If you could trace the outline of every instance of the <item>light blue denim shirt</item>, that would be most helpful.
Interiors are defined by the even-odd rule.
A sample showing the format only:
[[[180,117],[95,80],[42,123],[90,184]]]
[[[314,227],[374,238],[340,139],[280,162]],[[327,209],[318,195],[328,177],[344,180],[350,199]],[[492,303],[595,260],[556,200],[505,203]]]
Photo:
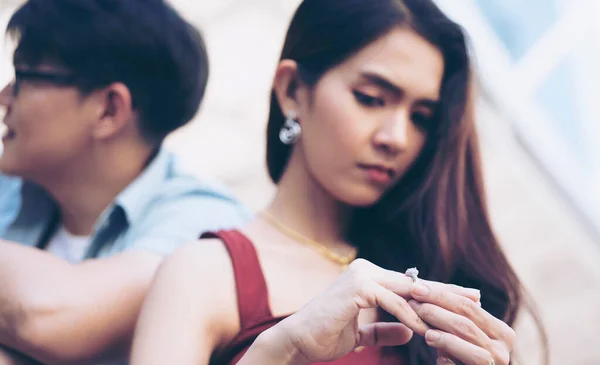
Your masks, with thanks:
[[[108,257],[129,250],[146,250],[162,255],[169,254],[182,244],[197,239],[202,232],[239,227],[251,217],[250,212],[240,205],[225,188],[215,183],[201,182],[191,175],[184,172],[173,155],[163,150],[154,159],[139,177],[128,186],[102,214],[96,223],[86,258]],[[31,246],[43,247],[60,223],[58,208],[49,195],[39,187],[16,178],[0,174],[0,238]]]

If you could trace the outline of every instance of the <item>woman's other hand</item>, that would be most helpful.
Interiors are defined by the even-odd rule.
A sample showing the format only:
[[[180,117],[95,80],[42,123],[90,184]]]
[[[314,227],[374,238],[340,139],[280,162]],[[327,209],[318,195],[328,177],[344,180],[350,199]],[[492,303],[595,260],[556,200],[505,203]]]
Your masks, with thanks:
[[[459,363],[469,365],[509,365],[511,351],[515,343],[516,336],[514,330],[502,321],[496,318],[482,308],[479,301],[474,301],[446,290],[441,290],[439,286],[426,281],[421,280],[414,284],[411,292],[414,299],[409,302],[411,306],[422,319],[435,329],[428,330],[425,336],[427,343],[438,350],[443,359],[438,360],[438,364],[448,364]]]

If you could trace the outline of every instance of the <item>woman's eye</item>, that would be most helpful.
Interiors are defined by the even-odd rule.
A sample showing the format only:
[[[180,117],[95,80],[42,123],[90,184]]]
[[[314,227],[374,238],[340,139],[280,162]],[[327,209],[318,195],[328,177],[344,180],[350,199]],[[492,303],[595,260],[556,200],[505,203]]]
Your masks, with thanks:
[[[359,92],[360,91],[353,91],[354,95],[358,102],[363,105],[369,107],[380,107],[385,105],[383,98],[375,97]]]
[[[424,130],[428,130],[431,126],[431,125],[433,118],[428,115],[424,113],[418,112],[416,112],[412,114],[411,119],[414,124],[418,127]]]

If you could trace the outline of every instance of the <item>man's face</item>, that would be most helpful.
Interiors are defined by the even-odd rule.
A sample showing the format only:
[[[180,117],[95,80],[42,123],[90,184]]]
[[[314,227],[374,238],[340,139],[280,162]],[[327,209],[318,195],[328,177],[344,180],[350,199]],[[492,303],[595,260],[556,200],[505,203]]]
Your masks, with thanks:
[[[6,128],[2,137],[4,151],[0,158],[0,172],[33,180],[61,169],[73,161],[90,142],[92,134],[90,119],[93,115],[76,87],[72,86],[72,80],[68,72],[49,66],[28,67],[16,64],[14,80],[0,91],[0,105],[6,109],[4,120]]]

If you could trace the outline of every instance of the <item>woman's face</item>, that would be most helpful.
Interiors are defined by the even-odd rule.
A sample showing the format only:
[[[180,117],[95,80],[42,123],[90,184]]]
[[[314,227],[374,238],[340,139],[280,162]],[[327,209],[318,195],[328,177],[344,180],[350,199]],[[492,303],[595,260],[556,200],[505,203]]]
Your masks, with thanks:
[[[384,193],[398,182],[416,159],[424,146],[439,98],[444,68],[444,60],[440,51],[412,30],[398,27],[366,47],[344,62],[326,73],[312,89],[299,87],[294,108],[303,131],[292,153],[298,154],[310,176],[335,199],[352,206],[366,206],[376,203]]]

